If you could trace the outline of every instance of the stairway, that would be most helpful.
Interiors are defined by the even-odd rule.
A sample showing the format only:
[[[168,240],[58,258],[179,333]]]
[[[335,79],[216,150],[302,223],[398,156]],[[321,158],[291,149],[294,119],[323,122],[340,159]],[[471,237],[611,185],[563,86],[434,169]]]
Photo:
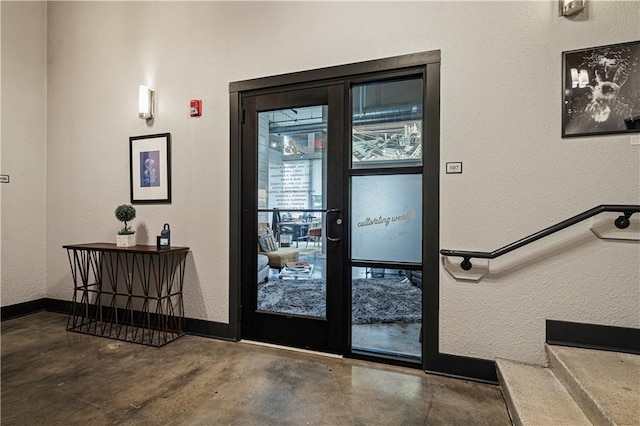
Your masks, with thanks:
[[[546,350],[549,363],[548,368],[524,364],[502,359],[496,360],[500,383],[513,424],[530,426],[567,425],[640,425],[640,355],[560,346],[547,345]]]

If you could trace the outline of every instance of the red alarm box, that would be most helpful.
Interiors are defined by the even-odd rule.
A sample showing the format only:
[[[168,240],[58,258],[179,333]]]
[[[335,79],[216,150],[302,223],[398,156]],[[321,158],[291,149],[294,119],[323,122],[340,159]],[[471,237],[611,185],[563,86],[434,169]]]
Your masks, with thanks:
[[[202,115],[202,100],[195,100],[195,99],[190,101],[190,115],[191,117],[200,116]]]

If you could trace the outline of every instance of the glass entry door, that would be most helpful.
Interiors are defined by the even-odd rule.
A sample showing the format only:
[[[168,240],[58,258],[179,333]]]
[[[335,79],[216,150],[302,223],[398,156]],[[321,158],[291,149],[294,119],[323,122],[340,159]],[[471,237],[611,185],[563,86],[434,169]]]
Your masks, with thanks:
[[[343,176],[342,169],[343,95],[342,86],[328,87],[243,97],[244,122],[242,128],[243,230],[254,229],[255,243],[247,240],[243,245],[243,259],[254,259],[256,270],[250,267],[242,278],[242,338],[338,353],[344,348],[343,305],[343,243]]]
[[[451,360],[439,353],[439,283],[440,75],[440,51],[433,51],[230,83],[231,139],[230,328],[233,337],[342,354],[347,356],[413,366],[432,371],[448,371]]]
[[[426,212],[436,210],[426,203],[425,188],[435,173],[424,166],[427,161],[437,164],[437,155],[427,158],[423,139],[425,108],[425,74],[421,71],[408,70],[388,75],[378,74],[307,89],[284,89],[245,95],[241,101],[244,120],[242,126],[242,264],[252,263],[241,276],[241,338],[355,356],[386,358],[402,364],[421,365],[423,358],[423,307],[426,297],[423,282],[425,243]],[[426,339],[433,339],[433,331],[428,331]]]

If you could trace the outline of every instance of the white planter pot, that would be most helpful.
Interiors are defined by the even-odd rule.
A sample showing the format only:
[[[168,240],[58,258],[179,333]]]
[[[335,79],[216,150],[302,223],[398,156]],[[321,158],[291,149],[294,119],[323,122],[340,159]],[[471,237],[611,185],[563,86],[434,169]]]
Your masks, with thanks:
[[[117,234],[116,237],[116,246],[119,247],[132,247],[136,245],[136,243],[135,234],[121,235]]]

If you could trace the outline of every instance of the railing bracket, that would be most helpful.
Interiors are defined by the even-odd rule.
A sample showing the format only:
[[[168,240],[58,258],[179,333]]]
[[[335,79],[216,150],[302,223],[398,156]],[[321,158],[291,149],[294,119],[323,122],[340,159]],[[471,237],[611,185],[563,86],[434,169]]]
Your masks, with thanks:
[[[472,264],[469,257],[465,257],[461,263],[460,265],[463,270],[467,271],[471,269],[472,268]]]
[[[624,229],[628,228],[630,224],[630,220],[629,220],[631,216],[634,212],[624,212],[623,215],[619,216],[615,221],[615,226],[619,229]]]

